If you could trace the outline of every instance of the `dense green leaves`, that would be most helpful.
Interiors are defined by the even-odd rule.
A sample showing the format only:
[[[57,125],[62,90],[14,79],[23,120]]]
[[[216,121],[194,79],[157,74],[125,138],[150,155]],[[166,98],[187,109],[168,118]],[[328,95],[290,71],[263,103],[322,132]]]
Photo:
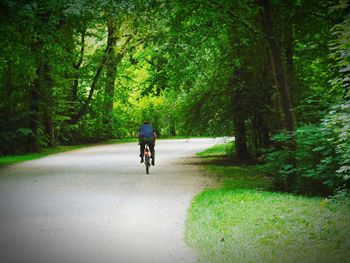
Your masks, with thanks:
[[[342,2],[338,5],[326,0],[315,3],[308,1],[247,1],[198,0],[194,1],[127,0],[31,1],[27,2],[6,0],[1,2],[0,31],[1,48],[0,57],[0,154],[30,151],[40,151],[40,147],[53,147],[60,144],[71,144],[117,137],[135,136],[139,123],[146,119],[152,123],[161,136],[180,134],[187,135],[227,135],[236,137],[235,157],[243,161],[257,158],[271,146],[274,150],[268,154],[274,167],[276,184],[289,190],[299,190],[308,192],[333,191],[339,187],[348,187],[349,173],[349,128],[348,123],[349,71],[349,18],[346,14],[347,4]],[[290,136],[279,141],[269,139],[287,129]],[[293,186],[291,178],[297,179]],[[285,178],[290,185],[285,187]]]

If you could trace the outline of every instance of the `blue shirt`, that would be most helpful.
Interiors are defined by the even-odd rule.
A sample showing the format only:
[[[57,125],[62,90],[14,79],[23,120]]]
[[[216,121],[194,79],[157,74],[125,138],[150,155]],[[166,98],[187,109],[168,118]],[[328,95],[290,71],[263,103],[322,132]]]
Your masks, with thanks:
[[[147,124],[142,124],[139,130],[139,134],[140,138],[154,138],[154,131],[151,125]]]

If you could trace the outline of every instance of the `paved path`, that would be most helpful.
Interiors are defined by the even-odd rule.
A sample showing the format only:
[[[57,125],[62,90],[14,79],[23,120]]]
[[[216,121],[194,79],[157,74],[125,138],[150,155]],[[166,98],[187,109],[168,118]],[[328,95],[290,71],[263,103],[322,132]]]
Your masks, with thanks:
[[[138,154],[138,146],[134,143],[97,146],[49,156],[44,158],[15,165],[0,169],[0,262],[32,263],[105,262],[195,262],[195,258],[183,240],[185,218],[191,199],[204,187],[211,183],[210,179],[201,176],[197,166],[181,164],[185,159],[215,143],[214,139],[192,139],[188,140],[176,140],[158,141],[156,147],[157,158],[156,167],[151,167],[151,173],[146,176],[144,165],[139,164]]]

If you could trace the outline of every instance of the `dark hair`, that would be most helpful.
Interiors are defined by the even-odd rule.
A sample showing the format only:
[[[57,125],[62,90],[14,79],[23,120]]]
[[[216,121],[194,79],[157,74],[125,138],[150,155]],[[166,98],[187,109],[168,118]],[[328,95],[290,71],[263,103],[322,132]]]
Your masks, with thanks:
[[[144,121],[144,124],[149,124],[148,121]]]

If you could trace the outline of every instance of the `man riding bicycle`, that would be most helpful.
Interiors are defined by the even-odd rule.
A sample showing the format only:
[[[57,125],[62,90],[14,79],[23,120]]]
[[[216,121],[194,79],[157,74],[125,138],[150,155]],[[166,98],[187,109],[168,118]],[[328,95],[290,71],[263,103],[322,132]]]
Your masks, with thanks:
[[[152,161],[151,163],[154,167],[155,161],[155,153],[154,148],[155,146],[156,134],[151,125],[146,121],[144,121],[144,122],[139,129],[139,133],[138,135],[139,139],[140,151],[141,163],[143,163],[144,159],[144,153],[145,145],[148,144],[149,148],[150,148]]]

